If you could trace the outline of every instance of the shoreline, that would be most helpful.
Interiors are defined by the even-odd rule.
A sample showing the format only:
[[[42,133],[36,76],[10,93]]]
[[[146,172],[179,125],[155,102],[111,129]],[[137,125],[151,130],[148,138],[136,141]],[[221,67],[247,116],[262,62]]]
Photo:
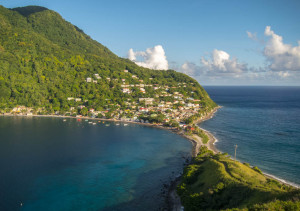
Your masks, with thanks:
[[[33,115],[29,116],[25,115],[12,115],[14,114],[6,115],[1,116],[10,116],[15,117],[17,116],[30,118],[31,117],[48,117],[61,118],[80,119],[111,122],[131,123],[149,127],[154,127],[154,128],[166,130],[177,134],[185,138],[193,144],[192,157],[196,157],[198,153],[200,148],[202,145],[206,146],[209,150],[213,151],[214,154],[221,153],[214,144],[218,141],[213,135],[212,133],[202,128],[197,124],[199,124],[214,117],[214,115],[218,110],[223,107],[217,106],[205,116],[194,121],[193,124],[196,124],[200,129],[204,131],[207,136],[209,137],[209,141],[205,144],[202,143],[202,138],[194,134],[190,135],[184,134],[184,131],[182,129],[178,130],[177,128],[167,127],[160,125],[130,121],[112,119],[108,119],[87,117],[82,116],[82,117],[65,116],[55,115]],[[176,192],[176,188],[179,184],[181,179],[181,175],[171,182],[167,191],[168,193],[166,197],[166,200],[169,210],[178,211],[182,211],[182,205],[179,197]],[[286,185],[291,186],[298,189],[300,186],[291,182],[285,180],[264,172],[262,172],[265,177],[275,180],[282,184]],[[243,163],[240,160],[239,162]]]

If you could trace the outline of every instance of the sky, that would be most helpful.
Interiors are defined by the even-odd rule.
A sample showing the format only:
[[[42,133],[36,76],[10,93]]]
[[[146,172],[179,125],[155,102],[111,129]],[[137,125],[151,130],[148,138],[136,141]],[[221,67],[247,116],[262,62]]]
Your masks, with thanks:
[[[66,20],[77,26],[94,39],[106,46],[113,52],[121,57],[130,59],[138,65],[155,69],[172,69],[185,73],[198,80],[201,85],[281,85],[285,86],[296,85],[300,87],[300,0],[176,0],[84,0],[0,0],[0,4],[7,8],[11,8],[32,5],[37,5],[46,7],[57,12]]]

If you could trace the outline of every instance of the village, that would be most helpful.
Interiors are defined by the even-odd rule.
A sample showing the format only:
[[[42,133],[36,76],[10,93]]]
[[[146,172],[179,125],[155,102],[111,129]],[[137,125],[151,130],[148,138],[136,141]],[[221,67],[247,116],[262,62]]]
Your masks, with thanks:
[[[128,99],[124,99],[125,106],[121,107],[122,106],[116,103],[110,103],[109,98],[104,109],[98,110],[86,104],[88,100],[83,100],[82,98],[69,96],[66,101],[73,101],[69,111],[64,112],[56,111],[54,115],[71,116],[79,118],[86,116],[94,118],[117,120],[134,122],[149,123],[182,128],[186,127],[185,120],[194,115],[198,114],[201,109],[201,99],[195,99],[180,92],[176,89],[187,87],[186,83],[178,83],[177,86],[173,86],[153,84],[151,82],[154,78],[149,78],[148,83],[145,83],[136,76],[128,72],[128,70],[122,70],[123,73],[128,74],[126,78],[118,79],[112,79],[108,77],[104,78],[96,73],[91,77],[87,77],[85,81],[87,83],[103,83],[103,80],[107,82],[114,80],[119,84],[120,90],[123,94],[128,95]],[[8,114],[31,116],[37,114],[42,114],[44,110],[43,108],[34,109],[23,106],[16,106]],[[147,97],[131,98],[130,96],[135,90],[142,94],[146,94],[146,88],[153,90],[151,97]],[[134,79],[134,82],[129,83],[128,77]],[[189,94],[192,95],[193,91]],[[117,80],[121,80],[118,83]]]

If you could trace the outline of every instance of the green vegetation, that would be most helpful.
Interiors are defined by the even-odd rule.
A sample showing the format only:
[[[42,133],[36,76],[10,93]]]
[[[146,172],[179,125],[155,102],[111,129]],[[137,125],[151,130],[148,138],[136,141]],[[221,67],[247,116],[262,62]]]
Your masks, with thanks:
[[[214,154],[205,147],[201,147],[199,154],[192,162],[193,163],[185,168],[181,183],[176,189],[186,210],[272,210],[299,210],[300,202],[300,190],[282,184],[275,180],[265,177],[257,167],[253,169],[249,166],[233,160],[226,154]]]
[[[209,139],[208,135],[201,129],[197,126],[194,123],[192,126],[188,126],[186,129],[188,135],[192,135],[194,134],[200,137],[203,140],[201,140],[203,144],[204,144],[208,143]]]
[[[66,21],[57,13],[46,8],[33,6],[21,8],[9,9],[0,6],[0,112],[6,112],[18,105],[34,108],[42,114],[55,113],[64,114],[74,107],[73,114],[87,114],[86,110],[81,111],[77,109],[79,105],[83,105],[88,109],[93,108],[99,111],[113,109],[117,106],[124,110],[128,107],[124,102],[137,102],[139,98],[153,97],[163,91],[149,86],[145,87],[145,93],[140,92],[139,87],[132,87],[130,94],[122,92],[121,85],[140,84],[152,84],[156,86],[166,86],[171,87],[166,91],[169,95],[179,91],[184,97],[196,99],[201,108],[214,107],[215,103],[211,100],[205,90],[199,85],[197,81],[186,75],[173,70],[161,71],[144,68],[139,66],[127,59],[120,58],[112,53],[109,49],[92,39],[77,27]],[[94,74],[100,75],[96,82],[87,83],[86,78],[96,79]],[[175,100],[167,96],[159,96],[160,100]],[[67,97],[80,98],[80,101],[68,100]],[[175,107],[181,105],[176,103]]]

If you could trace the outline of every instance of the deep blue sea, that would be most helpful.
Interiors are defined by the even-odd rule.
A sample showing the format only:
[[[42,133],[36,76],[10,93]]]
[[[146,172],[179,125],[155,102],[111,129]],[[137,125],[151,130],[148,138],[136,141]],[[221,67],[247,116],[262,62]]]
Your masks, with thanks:
[[[227,152],[234,158],[234,145],[238,144],[237,153],[237,159],[243,162],[247,162],[254,166],[258,166],[264,172],[275,176],[293,184],[300,185],[300,87],[231,87],[207,86],[206,90],[214,101],[223,107],[217,112],[213,118],[201,124],[201,127],[211,132],[217,139],[216,145],[217,149],[223,152]]]
[[[183,171],[184,157],[191,156],[192,145],[189,141],[175,134],[164,130],[133,124],[126,126],[122,123],[118,126],[114,123],[99,123],[92,125],[85,121],[79,122],[74,119],[69,119],[41,117],[1,117],[0,118],[0,211],[7,210],[11,211],[18,210],[56,210],[156,210],[165,205],[161,193],[162,186]]]

